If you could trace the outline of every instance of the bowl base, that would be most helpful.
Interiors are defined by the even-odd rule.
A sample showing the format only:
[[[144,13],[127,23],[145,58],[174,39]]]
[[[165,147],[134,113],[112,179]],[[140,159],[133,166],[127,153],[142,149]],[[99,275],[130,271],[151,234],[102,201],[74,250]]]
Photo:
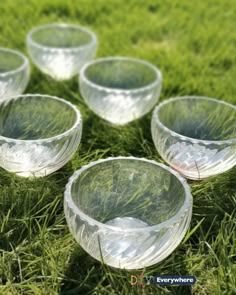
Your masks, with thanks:
[[[136,218],[130,217],[117,217],[105,223],[108,225],[109,225],[117,227],[124,229],[134,229],[148,226],[148,224]]]
[[[135,234],[134,236],[126,235],[124,232],[122,235],[115,233],[116,234],[104,235],[100,241],[101,245],[102,255],[105,263],[111,266],[118,268],[130,268],[130,264],[132,264],[133,257],[138,257],[141,253],[143,249],[137,249],[137,237]],[[125,230],[128,229],[135,229],[139,228],[148,227],[148,224],[136,218],[130,217],[117,217],[105,223],[108,225],[118,227]]]

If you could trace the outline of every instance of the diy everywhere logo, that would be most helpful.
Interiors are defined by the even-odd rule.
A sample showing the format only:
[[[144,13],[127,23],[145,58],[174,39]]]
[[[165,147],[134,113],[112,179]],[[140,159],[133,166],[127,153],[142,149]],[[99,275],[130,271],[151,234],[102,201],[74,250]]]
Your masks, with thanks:
[[[192,285],[196,283],[196,278],[193,276],[175,276],[177,275],[169,276],[158,276],[146,275],[140,274],[142,275],[131,275],[130,281],[131,285],[136,285],[141,286],[153,284],[160,285]]]

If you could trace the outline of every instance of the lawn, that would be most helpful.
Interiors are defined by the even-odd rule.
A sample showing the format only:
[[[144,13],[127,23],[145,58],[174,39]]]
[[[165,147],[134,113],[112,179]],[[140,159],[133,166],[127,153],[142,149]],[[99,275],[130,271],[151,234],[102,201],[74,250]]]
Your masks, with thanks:
[[[48,94],[62,97],[78,106],[82,113],[84,122],[82,141],[78,150],[72,160],[60,170],[44,178],[30,180],[18,177],[0,169],[0,294],[82,294],[210,294],[230,295],[236,293],[236,167],[227,173],[202,181],[189,181],[194,199],[193,216],[190,228],[183,242],[170,256],[157,265],[138,271],[131,272],[115,270],[101,264],[90,257],[74,240],[68,229],[63,212],[63,192],[68,179],[73,172],[91,161],[110,156],[131,155],[163,162],[153,146],[150,130],[151,112],[143,118],[120,128],[112,126],[96,116],[88,109],[78,91],[77,77],[67,82],[57,82],[42,74],[32,65],[30,84],[25,92]],[[200,1],[114,0],[86,0],[82,1],[70,0],[0,0],[0,46],[18,49],[26,53],[25,37],[27,32],[34,26],[41,24],[60,21],[84,25],[92,29],[99,38],[98,57],[116,55],[138,57],[151,62],[159,67],[163,74],[163,88],[160,100],[181,95],[200,95],[214,97],[236,104],[236,56],[235,52],[236,46],[235,22],[236,4],[234,0],[225,1],[217,0]],[[187,286],[160,287],[153,285],[142,287],[130,285],[130,276],[142,273],[148,275],[195,275],[198,282],[191,288]]]

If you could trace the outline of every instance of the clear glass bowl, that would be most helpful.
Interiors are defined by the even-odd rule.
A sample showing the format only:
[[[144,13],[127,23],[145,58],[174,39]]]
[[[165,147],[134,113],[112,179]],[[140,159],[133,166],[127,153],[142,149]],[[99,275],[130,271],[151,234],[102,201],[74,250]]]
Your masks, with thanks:
[[[17,175],[26,177],[35,176],[35,177],[47,175],[59,169],[70,160],[79,145],[82,131],[82,120],[81,115],[78,109],[70,103],[62,99],[53,96],[34,94],[29,94],[10,98],[0,103],[0,166],[8,171],[17,173]]]
[[[27,36],[27,45],[29,54],[37,67],[44,73],[49,75],[56,80],[66,80],[71,78],[75,75],[79,73],[80,68],[87,62],[95,57],[97,45],[97,39],[94,33],[88,29],[77,25],[61,24],[49,24],[47,25],[39,26],[30,31]]]
[[[21,53],[17,51],[4,48],[0,48],[0,100],[4,100],[11,96],[18,95],[23,93],[28,84],[30,75],[30,71],[29,62],[27,58]]]
[[[192,198],[188,184],[178,173],[164,165],[149,160],[131,157],[116,157],[93,162],[77,171],[73,175],[66,186],[64,202],[65,214],[70,231],[79,244],[93,257],[113,267],[119,268],[134,269],[143,268],[158,263],[166,257],[176,248],[183,238],[189,226],[192,213]]]
[[[81,94],[90,109],[102,118],[114,124],[123,125],[139,118],[149,112],[156,103],[160,95],[162,80],[161,72],[153,65],[145,61],[133,58],[119,57],[110,57],[95,60],[85,65],[80,72],[79,81]]]
[[[163,159],[175,169],[188,178],[196,180],[219,174],[228,170],[233,167],[236,163],[236,107],[228,103],[214,99],[205,97],[197,97],[185,96],[166,100],[157,106],[153,113],[152,120],[152,136],[157,150]]]

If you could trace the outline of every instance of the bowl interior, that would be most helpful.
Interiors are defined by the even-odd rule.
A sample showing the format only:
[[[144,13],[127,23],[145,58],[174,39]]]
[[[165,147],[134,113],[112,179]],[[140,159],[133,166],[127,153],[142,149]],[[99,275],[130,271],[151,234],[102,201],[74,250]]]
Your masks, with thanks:
[[[58,99],[47,96],[36,96],[20,96],[0,104],[0,135],[6,137],[14,139],[29,140],[43,139],[58,135],[70,129],[76,121],[77,117],[76,111],[68,104]]]
[[[142,227],[146,225],[154,225],[167,220],[175,215],[183,205],[186,197],[183,186],[176,176],[172,174],[163,168],[149,162],[131,159],[115,159],[101,162],[81,172],[74,181],[71,188],[71,193],[72,199],[77,207],[84,213],[90,217],[100,222],[115,226],[120,224],[112,221],[123,220],[122,224],[126,226],[133,224],[138,227]]]
[[[187,97],[185,98],[173,100],[159,107],[157,113],[160,121],[164,126],[177,133],[188,137],[203,140],[210,140],[214,141],[221,140],[227,140],[236,138],[236,108],[232,107],[229,105],[219,101],[202,98],[195,98]]]
[[[122,89],[126,90],[140,88],[147,86],[154,82],[157,78],[157,72],[149,65],[137,60],[117,58],[115,59],[108,59],[96,61],[88,66],[85,70],[84,74],[87,79],[93,83],[100,86],[109,88]]]
[[[2,73],[6,73],[10,71],[13,71],[17,69],[24,64],[24,59],[19,55],[18,54],[11,51],[3,50],[0,49],[0,74]]]
[[[40,45],[53,48],[65,48],[63,49],[83,46],[89,44],[92,40],[92,36],[86,31],[76,26],[60,25],[51,25],[49,26],[41,27],[35,30],[31,35],[32,40]]]

